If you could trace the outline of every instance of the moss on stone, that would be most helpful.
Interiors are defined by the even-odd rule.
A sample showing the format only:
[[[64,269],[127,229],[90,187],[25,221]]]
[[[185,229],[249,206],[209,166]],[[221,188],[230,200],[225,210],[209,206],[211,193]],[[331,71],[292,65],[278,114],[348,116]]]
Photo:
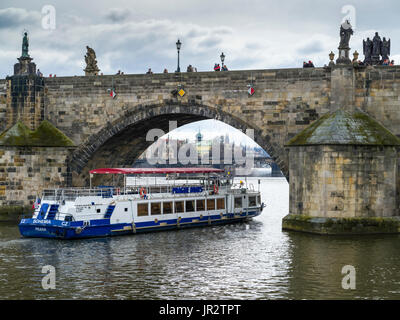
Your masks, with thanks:
[[[19,218],[20,220],[22,216],[30,216],[34,213],[33,212],[32,206],[1,206],[0,209],[0,222],[9,221],[19,221]]]
[[[48,121],[44,120],[35,131],[31,131],[29,128],[19,121],[13,126],[9,129],[4,132],[0,135],[0,146],[23,146],[58,147],[70,147],[74,146],[74,142]]]
[[[363,217],[341,218],[335,218],[313,217],[297,214],[290,214],[282,219],[282,229],[285,230],[299,231],[320,234],[340,235],[363,234],[375,234],[400,233],[400,217]]]
[[[400,145],[400,139],[395,136],[391,132],[365,113],[360,111],[348,112],[340,109],[335,112],[326,114],[297,135],[288,142],[286,146],[319,145],[369,145],[380,146],[384,145],[395,146]]]

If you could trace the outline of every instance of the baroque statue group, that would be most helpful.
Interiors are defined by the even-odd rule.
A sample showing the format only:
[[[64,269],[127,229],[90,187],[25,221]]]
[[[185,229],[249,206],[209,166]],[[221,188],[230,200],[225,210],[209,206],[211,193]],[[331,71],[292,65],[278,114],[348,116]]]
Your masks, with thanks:
[[[382,41],[377,31],[373,39],[367,38],[367,40],[363,40],[363,53],[365,57],[364,64],[367,65],[378,65],[382,64],[386,61],[389,61],[390,51],[390,38],[388,41],[384,36]]]

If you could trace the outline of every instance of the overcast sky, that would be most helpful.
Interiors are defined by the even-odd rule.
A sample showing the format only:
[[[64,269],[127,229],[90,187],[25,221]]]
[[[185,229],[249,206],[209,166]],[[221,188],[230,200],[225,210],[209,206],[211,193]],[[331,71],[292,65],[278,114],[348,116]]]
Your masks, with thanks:
[[[145,73],[149,67],[155,72],[162,72],[166,67],[170,72],[176,70],[177,56],[175,44],[178,38],[183,42],[181,53],[181,67],[184,71],[190,63],[200,71],[211,71],[215,62],[220,62],[220,54],[224,51],[228,68],[232,70],[301,67],[304,60],[312,60],[317,67],[329,63],[328,53],[332,50],[336,55],[339,42],[339,27],[344,17],[349,16],[355,32],[350,42],[351,52],[357,50],[362,60],[362,39],[373,36],[375,31],[391,39],[391,58],[400,63],[400,25],[398,21],[400,2],[396,0],[379,1],[365,0],[344,1],[302,0],[239,0],[222,1],[214,0],[147,0],[79,1],[75,0],[39,1],[0,0],[0,79],[12,74],[14,65],[21,53],[23,31],[28,29],[30,42],[29,53],[45,76],[51,73],[61,76],[84,75],[86,44],[96,51],[99,69],[105,74],[115,74],[119,69],[127,73]],[[43,28],[43,21],[47,22],[47,12],[41,13],[46,4],[55,7],[55,29]],[[199,125],[193,124],[191,129],[197,132]],[[210,121],[204,125],[216,125]]]
[[[161,72],[165,68],[173,72],[176,68],[176,42],[178,38],[183,42],[181,53],[181,66],[185,71],[188,64],[196,66],[199,71],[210,71],[222,52],[226,55],[226,64],[231,70],[297,67],[305,60],[313,60],[317,67],[329,62],[328,54],[332,49],[336,54],[339,41],[339,27],[343,17],[349,14],[354,17],[355,33],[349,45],[362,54],[362,38],[373,37],[375,30],[392,40],[392,58],[400,57],[400,36],[398,18],[400,3],[396,1],[375,1],[365,0],[347,1],[297,0],[287,1],[252,0],[248,1],[188,0],[159,1],[151,0],[75,1],[34,1],[2,0],[0,6],[0,52],[0,78],[12,73],[13,65],[21,54],[22,35],[25,28],[29,31],[30,45],[30,55],[44,74],[55,73],[59,76],[74,75],[83,75],[86,45],[93,47],[96,52],[99,67],[104,74],[115,74],[119,69],[127,73],[144,73],[150,66],[154,72]],[[42,20],[47,16],[41,12],[44,5],[52,5],[56,11],[56,26],[54,31],[42,28]],[[354,12],[342,13],[342,8],[347,5],[354,6]]]

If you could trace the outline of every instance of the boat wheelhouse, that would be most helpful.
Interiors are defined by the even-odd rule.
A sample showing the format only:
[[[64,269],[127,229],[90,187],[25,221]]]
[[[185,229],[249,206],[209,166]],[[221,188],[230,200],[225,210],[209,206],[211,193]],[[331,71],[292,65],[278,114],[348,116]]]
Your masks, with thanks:
[[[90,188],[79,188],[44,190],[40,199],[35,202],[35,210],[32,218],[21,220],[19,227],[21,235],[25,237],[40,237],[68,239],[109,236],[161,230],[204,226],[242,221],[259,215],[265,206],[261,201],[260,192],[251,185],[247,186],[242,182],[233,184],[233,177],[222,170],[213,168],[103,168],[90,171]],[[123,175],[123,186],[118,187],[110,186],[102,186],[92,187],[92,178],[94,174]]]

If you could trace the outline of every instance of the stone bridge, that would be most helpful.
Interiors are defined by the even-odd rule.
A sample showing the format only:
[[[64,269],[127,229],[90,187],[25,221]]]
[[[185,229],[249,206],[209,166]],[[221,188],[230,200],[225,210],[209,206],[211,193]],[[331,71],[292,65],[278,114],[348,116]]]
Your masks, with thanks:
[[[150,129],[158,128],[168,132],[169,121],[176,120],[179,126],[202,119],[217,119],[241,130],[254,129],[254,140],[269,153],[289,180],[289,153],[285,143],[322,116],[338,109],[351,110],[358,108],[376,120],[396,136],[400,136],[400,67],[356,67],[347,65],[328,68],[308,68],[157,74],[57,77],[38,80],[36,76],[14,76],[0,81],[0,115],[1,131],[5,131],[20,121],[32,130],[37,129],[42,121],[46,120],[72,140],[73,144],[66,147],[48,144],[16,145],[7,142],[0,146],[0,205],[28,205],[42,188],[70,185],[79,186],[87,183],[89,169],[100,167],[128,167],[150,144],[145,138]],[[107,91],[114,86],[117,96],[114,100]],[[249,83],[254,86],[255,94],[249,95],[247,91]],[[186,92],[182,97],[176,93],[182,87]]]

